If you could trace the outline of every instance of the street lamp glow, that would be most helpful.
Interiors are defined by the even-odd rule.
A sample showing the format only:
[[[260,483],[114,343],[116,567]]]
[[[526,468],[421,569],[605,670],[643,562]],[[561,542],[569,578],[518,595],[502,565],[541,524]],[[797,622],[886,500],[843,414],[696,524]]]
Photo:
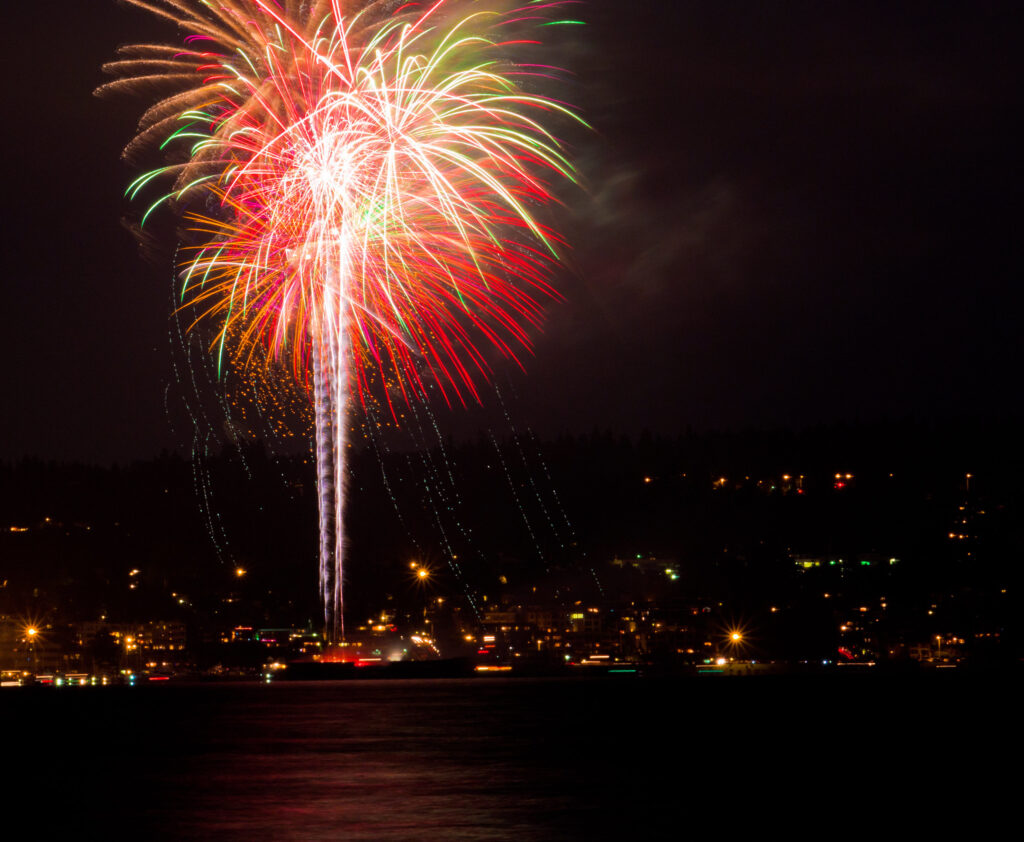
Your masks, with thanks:
[[[742,625],[734,625],[724,629],[724,641],[726,646],[735,651],[739,650],[747,645],[748,637],[747,631]]]

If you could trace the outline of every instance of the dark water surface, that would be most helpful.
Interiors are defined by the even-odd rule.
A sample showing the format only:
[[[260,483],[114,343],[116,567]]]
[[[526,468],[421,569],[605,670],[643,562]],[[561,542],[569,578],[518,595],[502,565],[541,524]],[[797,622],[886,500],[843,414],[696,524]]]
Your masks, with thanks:
[[[48,806],[33,816],[40,831],[84,831],[86,838],[304,840],[564,840],[768,836],[808,838],[870,834],[905,821],[916,830],[993,822],[1017,788],[999,767],[1005,759],[1019,764],[1018,693],[1010,681],[939,677],[895,679],[814,677],[657,679],[496,679],[200,685],[127,688],[25,688],[0,691],[5,736],[5,808],[10,816],[39,795]]]

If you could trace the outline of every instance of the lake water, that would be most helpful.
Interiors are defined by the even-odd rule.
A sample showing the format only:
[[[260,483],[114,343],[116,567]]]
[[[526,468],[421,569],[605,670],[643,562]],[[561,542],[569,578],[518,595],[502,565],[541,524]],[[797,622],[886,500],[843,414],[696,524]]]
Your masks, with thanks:
[[[561,840],[764,836],[815,838],[838,829],[857,837],[908,820],[916,830],[989,822],[1015,789],[994,764],[1006,757],[1019,761],[1016,691],[1007,679],[810,677],[658,679],[491,679],[198,685],[125,688],[18,688],[0,692],[4,729],[7,819],[29,809],[27,798],[41,798],[45,809],[31,813],[36,831],[71,838],[306,840]]]

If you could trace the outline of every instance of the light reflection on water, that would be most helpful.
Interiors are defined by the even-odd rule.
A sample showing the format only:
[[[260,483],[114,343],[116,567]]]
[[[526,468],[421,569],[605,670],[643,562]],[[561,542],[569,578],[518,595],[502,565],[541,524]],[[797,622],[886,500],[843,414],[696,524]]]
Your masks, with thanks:
[[[10,783],[5,804],[15,810],[22,793],[43,794],[55,808],[39,817],[36,827],[85,831],[87,838],[262,840],[468,840],[532,840],[676,839],[707,831],[729,838],[764,832],[769,825],[812,831],[821,819],[871,833],[883,808],[896,815],[912,806],[914,782],[958,775],[965,755],[973,768],[983,768],[1001,743],[1006,690],[968,682],[763,679],[581,679],[492,679],[203,685],[69,690],[26,688],[0,694]],[[970,739],[958,740],[953,713],[972,728]],[[19,735],[26,743],[20,751],[11,747]]]
[[[261,690],[234,688],[233,701],[206,724],[203,745],[181,755],[152,782],[163,792],[160,808],[167,825],[152,828],[177,839],[199,835],[251,837],[254,831],[276,839],[414,840],[455,838],[468,840],[549,839],[554,831],[567,839],[588,807],[586,795],[564,775],[574,758],[553,757],[544,744],[545,733],[564,713],[545,711],[542,697],[523,707],[522,689],[506,682],[352,682],[333,684],[281,684]]]

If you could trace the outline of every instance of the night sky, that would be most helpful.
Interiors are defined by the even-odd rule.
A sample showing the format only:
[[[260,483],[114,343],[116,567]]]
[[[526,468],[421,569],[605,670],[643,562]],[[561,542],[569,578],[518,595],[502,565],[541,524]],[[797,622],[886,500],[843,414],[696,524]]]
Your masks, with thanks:
[[[544,435],[609,428],[624,432],[835,423],[911,417],[927,421],[1024,415],[1017,371],[1021,352],[1017,289],[1021,276],[1021,31],[1012,2],[771,2],[590,0],[578,12],[590,25],[574,30],[561,64],[576,72],[565,97],[579,105],[596,131],[572,137],[587,191],[569,195],[560,226],[574,246],[572,275],[558,281],[566,300],[553,305],[525,377],[505,366],[496,379],[511,386],[513,419]],[[172,258],[147,262],[119,220],[130,210],[122,195],[134,172],[118,158],[143,104],[91,96],[118,44],[150,39],[173,42],[178,34],[108,0],[60,0],[5,9],[5,183],[0,458],[38,457],[103,462],[147,457],[188,443],[165,420],[165,402],[175,402],[169,339]],[[439,423],[459,436],[492,422],[487,413],[438,410]]]

